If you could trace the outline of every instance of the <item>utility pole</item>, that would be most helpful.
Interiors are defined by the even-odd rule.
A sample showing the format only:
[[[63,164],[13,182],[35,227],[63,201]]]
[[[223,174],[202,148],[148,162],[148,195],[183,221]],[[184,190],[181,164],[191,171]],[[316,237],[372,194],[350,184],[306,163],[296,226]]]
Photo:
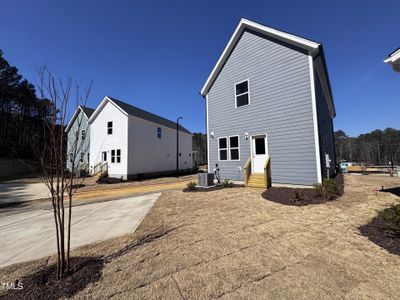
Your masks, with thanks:
[[[176,158],[176,176],[178,179],[179,175],[179,120],[183,118],[182,117],[178,117],[177,119],[176,126]]]
[[[391,165],[392,173],[394,170],[394,165],[392,152],[391,145],[389,142],[388,147],[389,145],[389,150]]]

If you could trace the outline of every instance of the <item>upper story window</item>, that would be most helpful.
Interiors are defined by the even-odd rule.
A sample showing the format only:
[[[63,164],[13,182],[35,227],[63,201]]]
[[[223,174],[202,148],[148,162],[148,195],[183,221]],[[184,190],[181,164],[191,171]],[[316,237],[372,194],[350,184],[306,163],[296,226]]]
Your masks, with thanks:
[[[107,134],[109,134],[109,135],[113,133],[113,123],[114,122],[111,121],[107,122]]]
[[[221,138],[220,137],[218,141],[219,155],[219,159],[220,161],[224,161],[228,160],[228,145],[227,138],[225,137]]]
[[[249,82],[247,79],[246,81],[240,82],[236,84],[235,85],[235,95],[236,107],[244,106],[249,104],[250,103],[249,94]]]
[[[86,131],[84,130],[82,130],[81,135],[82,140],[85,140],[86,135]]]
[[[79,132],[77,131],[75,131],[75,139],[78,140],[79,138]]]
[[[157,138],[160,139],[161,139],[162,134],[162,130],[161,127],[157,127]]]

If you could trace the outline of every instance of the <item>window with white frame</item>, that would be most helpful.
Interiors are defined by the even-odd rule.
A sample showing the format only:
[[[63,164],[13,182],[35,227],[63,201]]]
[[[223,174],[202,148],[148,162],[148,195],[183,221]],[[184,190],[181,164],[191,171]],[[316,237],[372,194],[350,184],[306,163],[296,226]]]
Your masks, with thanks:
[[[103,162],[106,162],[107,160],[107,153],[108,152],[104,151],[103,150],[102,155]]]
[[[161,139],[162,134],[162,130],[161,127],[157,127],[157,138],[160,139]]]
[[[121,162],[121,151],[122,150],[118,149],[116,151],[117,155],[116,153],[116,162],[119,163]]]
[[[113,132],[113,123],[114,122],[110,121],[108,122],[107,123],[107,134],[111,135]]]
[[[222,137],[224,138],[219,138],[218,142],[219,154],[219,159],[220,161],[224,161],[228,160],[228,142],[226,137]]]
[[[235,95],[236,107],[239,107],[244,106],[249,104],[249,81],[248,80],[235,84]]]
[[[111,163],[115,163],[115,150],[111,150]]]
[[[82,140],[85,140],[86,134],[86,130],[82,130],[81,135]]]
[[[229,146],[230,160],[240,160],[239,143],[239,136],[230,136],[229,139]]]

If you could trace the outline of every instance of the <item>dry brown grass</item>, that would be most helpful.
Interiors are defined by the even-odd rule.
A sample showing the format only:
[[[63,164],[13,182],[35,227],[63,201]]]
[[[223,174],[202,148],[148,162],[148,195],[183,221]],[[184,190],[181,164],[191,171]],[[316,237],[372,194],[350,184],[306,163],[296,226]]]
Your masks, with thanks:
[[[104,267],[101,279],[74,296],[78,298],[123,298],[140,299],[147,298],[162,299],[197,298],[296,299],[357,298],[388,299],[399,298],[400,274],[400,256],[390,254],[360,234],[358,227],[369,222],[379,211],[400,198],[390,193],[374,193],[373,188],[382,186],[389,187],[400,186],[400,179],[374,176],[346,176],[345,195],[334,202],[303,207],[286,206],[262,199],[261,189],[240,188],[226,189],[202,193],[184,193],[180,191],[165,192],[134,234],[83,247],[74,251],[74,255],[87,256],[112,255]],[[0,281],[11,281],[46,264],[46,258],[38,261],[6,267],[0,270]]]

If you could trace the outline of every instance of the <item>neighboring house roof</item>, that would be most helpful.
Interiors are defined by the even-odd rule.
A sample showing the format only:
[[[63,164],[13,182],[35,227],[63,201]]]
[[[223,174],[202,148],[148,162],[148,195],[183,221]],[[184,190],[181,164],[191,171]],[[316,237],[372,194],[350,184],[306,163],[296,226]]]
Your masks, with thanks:
[[[124,113],[127,115],[133,116],[167,127],[174,129],[176,129],[176,122],[174,122],[162,117],[146,111],[134,106],[114,98],[106,96],[95,110],[92,115],[89,119],[89,123],[92,123],[103,108],[107,102],[111,102],[116,106]],[[179,125],[179,130],[190,134],[192,133],[183,127],[184,126]]]
[[[386,63],[387,63],[391,64],[394,70],[400,72],[400,48],[397,48],[396,50],[389,54],[388,58],[383,61]]]
[[[87,107],[88,106],[78,106],[74,113],[65,130],[67,133],[74,122],[76,118],[78,115],[79,111],[83,111],[83,112],[86,116],[89,119],[95,110],[95,109]]]
[[[270,37],[288,44],[296,46],[307,51],[315,60],[315,64],[328,105],[332,118],[336,115],[331,88],[328,75],[323,51],[322,44],[317,42],[270,27],[242,18],[237,27],[224,50],[200,92],[202,96],[206,96],[219,74],[242,35],[245,30],[250,30],[259,34]]]

